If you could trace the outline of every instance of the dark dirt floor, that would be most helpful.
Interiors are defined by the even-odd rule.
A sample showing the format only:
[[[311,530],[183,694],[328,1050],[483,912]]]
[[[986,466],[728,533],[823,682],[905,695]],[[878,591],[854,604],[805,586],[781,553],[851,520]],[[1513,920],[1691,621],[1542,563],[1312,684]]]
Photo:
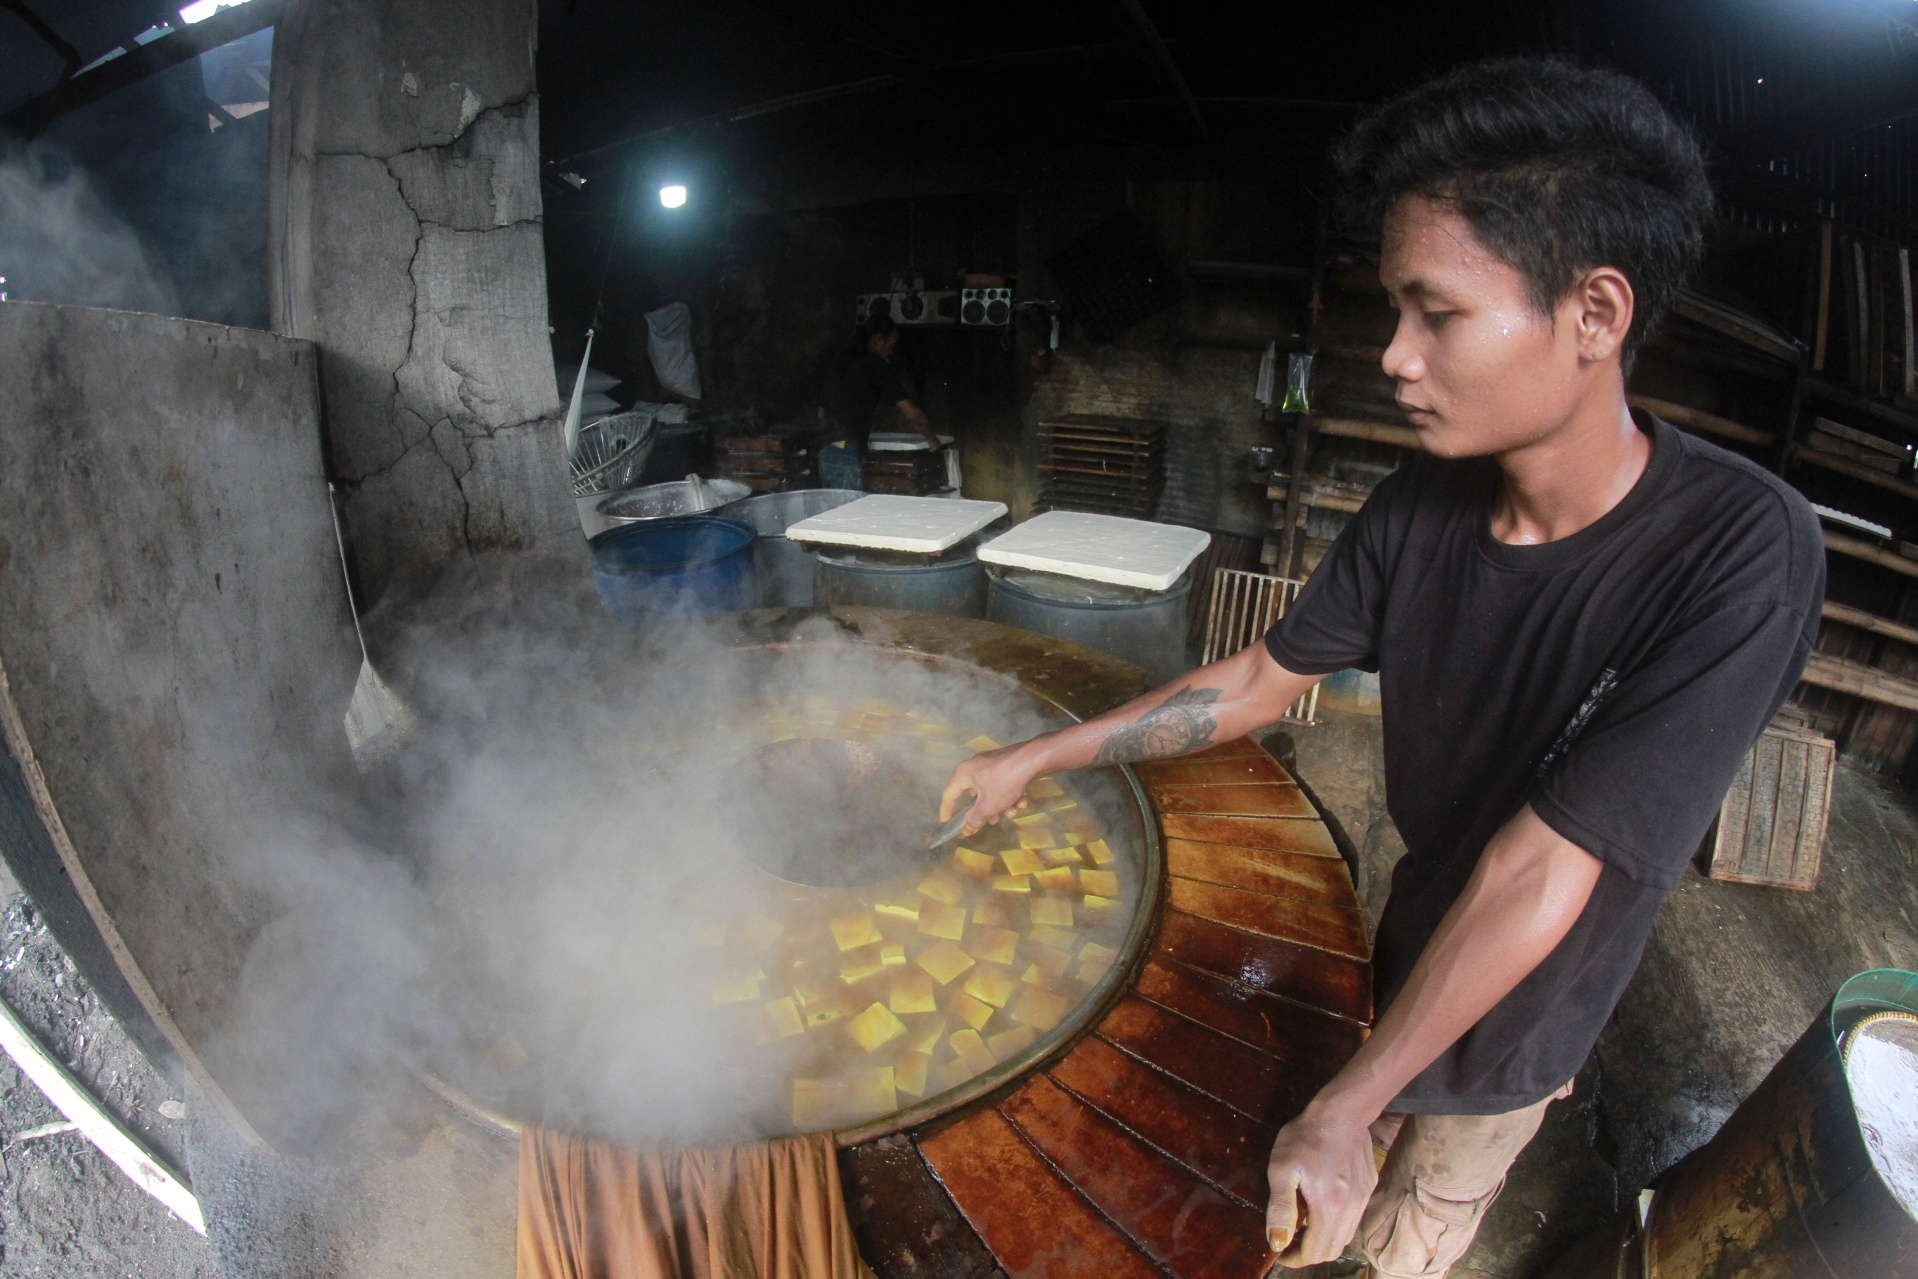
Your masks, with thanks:
[[[1712,881],[1692,870],[1664,905],[1637,974],[1580,1075],[1573,1097],[1551,1107],[1540,1134],[1516,1162],[1471,1251],[1451,1273],[1458,1279],[1530,1279],[1575,1241],[1604,1222],[1664,1169],[1708,1139],[1812,1021],[1845,978],[1872,967],[1918,970],[1918,801],[1878,777],[1840,762],[1819,886],[1810,893]],[[1386,812],[1378,718],[1329,709],[1315,726],[1287,726],[1300,776],[1334,818],[1348,843],[1361,899],[1375,921],[1403,845]]]
[[[197,1236],[134,1186],[75,1132],[22,1136],[61,1118],[31,1084],[0,1058],[0,1279],[53,1276],[69,1279],[247,1279],[273,1273],[349,1276],[511,1275],[514,1162],[511,1144],[465,1127],[434,1106],[386,1107],[372,1123],[381,1129],[343,1143],[369,1154],[350,1167],[242,1150],[180,1089],[150,1067],[93,998],[12,882],[0,879],[0,993],[55,1052],[171,1165],[194,1176],[214,1242]],[[1552,1106],[1540,1135],[1520,1158],[1465,1261],[1452,1272],[1461,1279],[1532,1279],[1563,1249],[1608,1218],[1661,1170],[1708,1137],[1803,1030],[1843,979],[1867,967],[1918,967],[1918,803],[1873,776],[1841,765],[1820,885],[1810,894],[1714,882],[1691,873],[1664,907],[1640,970],[1567,1101]],[[1401,844],[1385,811],[1376,717],[1328,709],[1316,727],[1289,726],[1298,772],[1333,817],[1356,865],[1360,896],[1375,917]],[[1351,1265],[1319,1268],[1327,1276],[1351,1272]]]
[[[34,1085],[0,1053],[0,1278],[11,1279],[46,1276],[62,1279],[211,1279],[218,1273],[208,1243],[130,1181],[77,1131],[28,1135],[64,1120]],[[79,1080],[173,1169],[184,1169],[185,1094],[153,1068],[94,997],[9,876],[0,869],[0,995]]]

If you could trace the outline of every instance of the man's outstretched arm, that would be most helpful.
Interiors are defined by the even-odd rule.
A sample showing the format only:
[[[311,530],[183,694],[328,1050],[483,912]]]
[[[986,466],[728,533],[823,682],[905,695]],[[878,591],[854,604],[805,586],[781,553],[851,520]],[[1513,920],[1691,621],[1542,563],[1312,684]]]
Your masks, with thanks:
[[[1353,1059],[1277,1137],[1269,1163],[1268,1235],[1289,1267],[1336,1260],[1355,1232],[1377,1179],[1368,1127],[1411,1080],[1476,1023],[1549,955],[1575,924],[1599,877],[1601,862],[1548,827],[1527,804],[1489,840],[1465,889],[1439,924],[1398,995]],[[1306,1200],[1308,1221],[1298,1240],[1296,1195]]]
[[[967,832],[1022,808],[1024,787],[1036,776],[1098,764],[1119,764],[1179,756],[1273,723],[1323,676],[1295,674],[1278,665],[1261,642],[1199,670],[1095,719],[974,757],[960,764],[942,795],[941,821],[951,818],[955,805],[970,791],[979,796],[967,820]]]

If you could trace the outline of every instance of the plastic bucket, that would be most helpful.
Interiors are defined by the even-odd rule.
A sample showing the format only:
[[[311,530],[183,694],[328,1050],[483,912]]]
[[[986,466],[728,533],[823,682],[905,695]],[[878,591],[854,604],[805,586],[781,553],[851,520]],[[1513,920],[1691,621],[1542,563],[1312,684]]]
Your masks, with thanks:
[[[809,489],[749,496],[725,506],[719,513],[751,524],[760,536],[755,545],[755,561],[758,578],[758,603],[763,607],[809,607],[814,603],[814,563],[805,546],[788,540],[784,535],[789,525],[867,496],[862,490]]]
[[[746,609],[754,605],[753,545],[757,537],[750,524],[710,514],[642,521],[609,530],[591,539],[595,583],[610,612],[623,625],[645,628],[671,619]]]
[[[1186,599],[1193,581],[1189,572],[1163,592],[1111,585],[1034,571],[990,566],[987,620],[1083,644],[1140,667],[1152,687],[1168,682],[1186,670]]]

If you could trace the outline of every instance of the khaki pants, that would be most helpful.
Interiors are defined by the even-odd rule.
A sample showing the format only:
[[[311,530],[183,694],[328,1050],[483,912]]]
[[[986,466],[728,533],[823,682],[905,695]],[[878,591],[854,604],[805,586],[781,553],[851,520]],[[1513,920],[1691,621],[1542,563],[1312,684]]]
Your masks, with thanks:
[[[1383,1154],[1380,1177],[1357,1232],[1354,1249],[1377,1279],[1440,1279],[1466,1252],[1486,1211],[1502,1190],[1509,1167],[1537,1132],[1549,1102],[1571,1095],[1570,1081],[1550,1097],[1522,1110],[1496,1115],[1385,1114],[1371,1126],[1376,1154]]]

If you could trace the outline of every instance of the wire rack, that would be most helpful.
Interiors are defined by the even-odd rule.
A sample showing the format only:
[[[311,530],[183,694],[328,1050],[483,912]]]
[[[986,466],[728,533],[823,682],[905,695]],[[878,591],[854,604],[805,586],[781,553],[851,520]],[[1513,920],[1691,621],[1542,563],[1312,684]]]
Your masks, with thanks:
[[[636,484],[654,445],[657,431],[654,415],[647,411],[629,411],[599,419],[582,428],[569,462],[572,490],[575,496],[582,497],[631,487]]]
[[[1259,573],[1220,568],[1214,571],[1211,601],[1206,624],[1202,664],[1210,664],[1260,641],[1296,598],[1303,582]],[[1282,718],[1286,721],[1314,725],[1319,691],[1316,683],[1311,690],[1292,705]]]

